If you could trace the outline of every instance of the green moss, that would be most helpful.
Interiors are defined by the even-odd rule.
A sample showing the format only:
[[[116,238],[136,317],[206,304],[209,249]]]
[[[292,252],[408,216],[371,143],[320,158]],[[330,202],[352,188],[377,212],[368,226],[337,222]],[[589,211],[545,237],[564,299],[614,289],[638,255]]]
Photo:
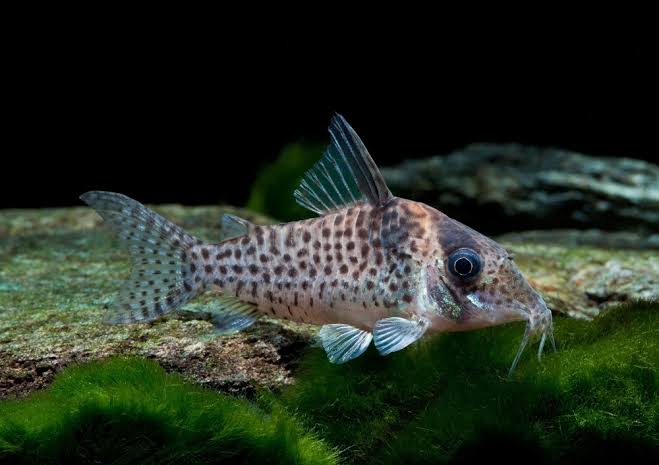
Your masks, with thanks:
[[[297,204],[294,199],[293,192],[298,186],[305,172],[312,167],[321,156],[324,149],[322,145],[304,144],[288,144],[283,150],[278,159],[273,163],[261,170],[253,185],[249,200],[247,205],[247,209],[265,214],[283,221],[291,221],[311,216],[310,212]]]
[[[371,350],[363,357],[345,365],[329,365],[320,350],[311,351],[303,365],[298,384],[284,393],[284,401],[303,415],[329,441],[341,449],[351,462],[376,463],[433,463],[487,456],[491,460],[500,458],[509,462],[523,459],[527,464],[535,455],[545,461],[567,463],[614,455],[623,451],[631,461],[653,451],[659,408],[657,397],[657,381],[659,303],[636,303],[614,309],[592,323],[560,318],[555,321],[558,353],[547,353],[539,364],[532,350],[528,350],[513,378],[507,380],[506,372],[517,348],[523,329],[519,324],[466,333],[439,336],[383,359]]]
[[[336,459],[323,442],[301,430],[293,417],[281,410],[265,413],[246,401],[207,391],[185,382],[177,375],[167,374],[155,363],[139,359],[116,359],[104,362],[94,362],[69,369],[59,375],[50,389],[20,401],[6,401],[0,404],[0,458],[13,463],[269,463],[334,464]]]

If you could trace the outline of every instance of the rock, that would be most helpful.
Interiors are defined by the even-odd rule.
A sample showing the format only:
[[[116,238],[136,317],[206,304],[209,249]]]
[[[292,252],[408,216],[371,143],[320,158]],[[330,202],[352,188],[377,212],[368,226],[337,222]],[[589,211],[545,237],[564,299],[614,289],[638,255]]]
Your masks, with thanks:
[[[479,230],[490,234],[531,229],[578,228],[598,228],[606,230],[641,230],[653,232],[659,231],[659,166],[637,159],[594,157],[559,149],[530,147],[516,144],[475,144],[445,156],[436,156],[424,159],[406,161],[397,166],[381,169],[391,189],[396,195],[425,202],[464,223],[477,226]]]
[[[578,230],[574,229],[556,230],[537,230],[509,233],[499,236],[498,240],[511,243],[540,244],[554,244],[569,247],[583,246],[601,248],[646,250],[659,249],[659,234],[641,234],[629,231],[607,232],[598,229]]]
[[[302,352],[314,342],[317,328],[288,322],[263,319],[244,332],[225,337],[215,335],[206,312],[214,297],[210,294],[203,295],[172,316],[148,324],[130,325],[108,325],[103,322],[105,309],[129,273],[129,260],[108,231],[100,227],[101,220],[88,208],[44,210],[15,210],[0,213],[0,376],[0,397],[21,395],[49,384],[56,373],[72,363],[122,354],[153,358],[164,367],[214,389],[251,395],[261,386],[275,390],[292,382]],[[540,232],[527,242],[524,235],[504,237],[503,244],[513,253],[522,271],[544,296],[552,310],[583,318],[593,317],[612,303],[643,297],[656,297],[659,278],[655,251],[602,248],[576,241],[553,240],[550,232]],[[217,220],[227,211],[263,223],[269,220],[243,211],[218,207],[162,206],[157,211],[200,237],[213,241],[218,237]],[[600,240],[607,242],[607,233],[601,233]]]
[[[89,207],[67,209],[13,210],[0,212],[0,374],[0,397],[22,395],[49,384],[56,373],[72,363],[124,354],[133,354],[155,359],[164,367],[210,387],[248,395],[254,393],[257,385],[276,389],[292,381],[292,372],[303,349],[314,334],[314,330],[307,326],[264,319],[246,331],[229,337],[216,336],[204,310],[212,300],[212,295],[205,294],[172,316],[149,324],[129,325],[108,325],[104,323],[105,310],[129,272],[129,259]],[[193,233],[214,242],[219,236],[219,220],[224,213],[236,214],[257,223],[272,222],[265,217],[230,207],[199,207],[163,206],[155,209]]]

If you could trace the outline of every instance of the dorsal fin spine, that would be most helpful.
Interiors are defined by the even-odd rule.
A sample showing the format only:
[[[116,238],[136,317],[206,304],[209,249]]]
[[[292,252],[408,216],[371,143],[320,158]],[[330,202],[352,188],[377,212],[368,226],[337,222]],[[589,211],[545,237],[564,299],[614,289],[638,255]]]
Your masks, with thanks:
[[[380,198],[377,195],[377,188],[371,178],[368,174],[368,170],[365,170],[362,157],[355,153],[352,146],[347,138],[343,126],[341,118],[334,118],[334,122],[339,130],[340,136],[343,140],[345,147],[342,151],[343,157],[354,178],[354,173],[346,158],[346,149],[351,153],[363,178],[366,182],[367,186],[371,193],[372,197],[374,193],[376,198]],[[334,140],[337,140],[335,135],[332,134]],[[372,201],[376,199],[368,199]],[[366,151],[365,147],[362,148]],[[355,179],[359,179],[356,176]]]

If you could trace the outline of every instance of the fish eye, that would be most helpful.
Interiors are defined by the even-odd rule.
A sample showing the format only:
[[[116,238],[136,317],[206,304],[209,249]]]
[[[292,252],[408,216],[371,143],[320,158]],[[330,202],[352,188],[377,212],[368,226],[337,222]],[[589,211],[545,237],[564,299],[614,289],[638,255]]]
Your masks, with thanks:
[[[466,281],[471,279],[478,275],[481,269],[481,258],[474,250],[466,248],[462,248],[453,252],[449,255],[447,264],[450,273],[461,280]]]

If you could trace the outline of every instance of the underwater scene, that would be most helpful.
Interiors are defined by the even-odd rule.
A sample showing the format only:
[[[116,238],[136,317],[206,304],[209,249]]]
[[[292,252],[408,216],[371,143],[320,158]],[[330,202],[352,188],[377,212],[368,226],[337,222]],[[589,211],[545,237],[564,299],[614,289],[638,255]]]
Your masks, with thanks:
[[[79,193],[78,207],[0,209],[0,463],[291,464],[450,464],[482,461],[526,464],[657,463],[659,328],[659,166],[641,159],[605,157],[560,149],[501,143],[472,144],[451,153],[381,164],[342,115],[332,117],[327,143],[293,142],[257,174],[245,205],[144,204],[123,194],[98,190]]]

